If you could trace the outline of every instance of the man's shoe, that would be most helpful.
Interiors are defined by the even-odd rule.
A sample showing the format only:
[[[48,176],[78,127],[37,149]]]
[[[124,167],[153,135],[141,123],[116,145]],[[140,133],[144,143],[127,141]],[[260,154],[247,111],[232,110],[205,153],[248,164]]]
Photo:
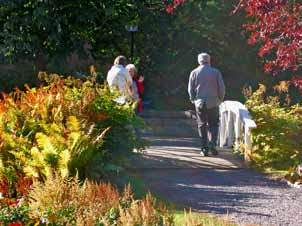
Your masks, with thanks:
[[[215,156],[219,155],[218,154],[218,150],[217,152],[216,148],[215,148],[211,150],[211,153]]]
[[[216,144],[213,142],[209,142],[209,149],[211,152],[213,156],[214,154],[214,156],[218,155],[218,152],[216,148]]]
[[[208,156],[208,148],[202,148],[200,154],[205,157]]]
[[[218,152],[215,146],[212,146],[211,145],[210,150],[213,156],[214,154],[214,156],[218,155]]]

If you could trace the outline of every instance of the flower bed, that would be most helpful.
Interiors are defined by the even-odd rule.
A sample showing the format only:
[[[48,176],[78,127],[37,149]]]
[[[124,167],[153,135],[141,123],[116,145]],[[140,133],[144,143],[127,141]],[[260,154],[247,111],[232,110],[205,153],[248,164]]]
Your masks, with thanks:
[[[77,178],[64,178],[57,175],[48,177],[45,182],[34,182],[27,195],[21,200],[10,199],[4,198],[0,199],[0,221],[2,226],[25,225],[87,225],[91,226],[96,225],[102,225],[106,226],[113,225],[173,225],[174,219],[163,206],[158,205],[155,199],[149,193],[143,200],[135,200],[129,186],[125,188],[124,192],[120,194],[115,187],[109,184],[101,183],[99,184],[86,181],[82,185]]]
[[[116,94],[112,94],[109,89],[96,83],[93,77],[83,81],[72,77],[64,78],[58,75],[49,75],[41,72],[39,76],[45,81],[45,85],[35,88],[31,88],[25,85],[26,91],[17,90],[9,94],[3,94],[3,98],[0,103],[0,225],[26,225],[31,224],[38,225],[53,221],[53,225],[72,225],[80,224],[63,220],[72,216],[79,210],[83,216],[89,209],[94,213],[89,217],[100,220],[104,218],[107,211],[112,208],[118,208],[119,198],[115,199],[109,195],[115,194],[119,197],[118,192],[109,185],[99,185],[87,182],[85,186],[80,186],[79,182],[71,178],[75,176],[83,181],[87,178],[100,179],[108,173],[107,169],[112,170],[121,168],[118,164],[122,164],[122,160],[132,154],[133,148],[139,149],[143,147],[133,128],[143,125],[140,119],[135,116],[133,104],[119,105],[115,103]],[[35,202],[38,198],[42,199],[51,195],[57,195],[60,190],[63,196],[72,191],[68,180],[72,180],[77,192],[64,202],[76,203],[81,198],[90,205],[85,209],[76,205],[66,206],[62,203],[62,208],[58,208],[57,203],[51,203],[40,205]],[[52,190],[47,190],[47,182],[55,176],[65,182],[60,184],[54,182]],[[106,203],[109,207],[97,214],[94,212]],[[37,191],[38,183],[40,187],[40,196],[30,196],[32,192]],[[107,200],[99,200],[107,193]],[[91,194],[87,194],[87,188],[92,189]],[[88,223],[83,225],[100,225]],[[63,186],[66,181],[69,187]],[[115,200],[115,204],[111,202],[111,198]],[[42,210],[46,205],[48,209]]]

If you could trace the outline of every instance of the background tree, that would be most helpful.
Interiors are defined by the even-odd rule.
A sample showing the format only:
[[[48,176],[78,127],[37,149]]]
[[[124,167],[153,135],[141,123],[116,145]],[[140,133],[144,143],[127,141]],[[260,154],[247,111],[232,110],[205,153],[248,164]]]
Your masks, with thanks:
[[[258,68],[255,56],[256,54],[254,48],[248,46],[246,41],[247,37],[241,25],[245,15],[239,13],[234,16],[229,15],[237,5],[238,1],[212,0],[204,1],[192,0],[188,0],[183,4],[179,4],[173,11],[173,13],[168,13],[168,17],[158,17],[156,21],[157,26],[152,26],[152,28],[158,35],[149,37],[154,40],[148,40],[147,43],[157,43],[152,45],[150,57],[154,64],[149,68],[150,64],[144,71],[149,75],[147,79],[152,88],[157,87],[151,91],[147,93],[151,99],[156,100],[156,104],[163,108],[168,107],[182,109],[192,107],[188,100],[187,87],[188,77],[191,70],[197,66],[197,54],[203,51],[210,53],[213,59],[213,65],[221,69],[223,73],[228,89],[227,98],[230,99],[243,100],[241,93],[242,87],[246,84],[253,85],[257,84],[257,80],[263,79],[262,73]],[[168,6],[174,1],[168,1]]]
[[[34,60],[42,56],[50,58],[56,58],[61,60],[71,53],[75,51],[80,54],[86,54],[85,44],[88,44],[94,57],[99,57],[104,55],[111,56],[124,49],[126,39],[121,37],[125,37],[125,24],[138,23],[140,10],[144,6],[151,9],[152,6],[151,1],[129,1],[125,0],[109,1],[102,1],[92,0],[88,1],[78,0],[72,1],[42,0],[37,1],[25,0],[2,0],[0,7],[0,23],[1,33],[0,50],[4,56],[11,61],[15,61],[19,58],[33,59]]]
[[[286,72],[289,72],[293,75],[301,75],[302,57],[301,53],[302,35],[301,36],[302,30],[302,6],[301,1],[290,1],[278,0],[270,1],[248,0],[241,0],[235,11],[239,9],[244,9],[249,20],[244,26],[250,33],[249,40],[249,44],[253,45],[259,42],[259,48],[258,55],[264,59],[264,71],[267,73],[271,73],[275,75]],[[294,83],[302,88],[302,84],[301,79],[294,78]]]
[[[100,73],[105,76],[115,56],[121,54],[129,56],[130,50],[130,34],[125,29],[125,25],[134,23],[139,25],[139,30],[135,34],[135,42],[134,63],[138,65],[139,72],[146,76],[146,99],[152,99],[155,107],[164,108],[182,109],[190,107],[187,97],[186,87],[189,73],[197,64],[196,55],[204,50],[212,55],[214,65],[222,70],[228,87],[228,99],[240,99],[242,86],[247,83],[252,84],[263,74],[258,69],[254,50],[246,45],[246,37],[241,26],[244,16],[240,13],[230,17],[230,13],[237,5],[237,0],[208,0],[204,1],[194,0],[179,1],[147,0],[140,1],[128,0],[111,1],[81,0],[70,1],[42,0],[37,1],[25,0],[2,0],[0,7],[0,51],[2,55],[2,62],[12,62],[19,67],[21,61],[34,62],[36,70],[41,69],[66,74],[77,74],[87,68],[89,64],[97,64]],[[13,80],[8,73],[4,73],[5,70],[0,70],[0,84],[12,83],[5,90],[11,89],[20,81],[18,86],[22,86],[26,79],[19,79],[25,75],[23,65]],[[88,62],[85,66],[80,67],[79,60],[65,63],[67,58],[75,54]],[[169,7],[173,7],[173,12],[167,14]]]
[[[133,23],[139,23],[142,11],[152,15],[152,11],[156,12],[160,11],[164,12],[164,5],[162,1],[154,1],[148,0],[138,1],[132,0],[102,1],[92,0],[88,1],[84,0],[67,1],[47,0],[32,1],[30,0],[0,0],[0,64],[7,64],[5,65],[0,65],[0,90],[8,91],[17,86],[22,87],[25,82],[35,85],[36,81],[33,75],[40,70],[46,70],[61,73],[68,74],[87,70],[89,64],[94,64],[105,65],[100,69],[103,73],[107,70],[114,57],[119,54],[127,55],[129,52],[129,34],[125,29],[125,25]],[[87,61],[84,65],[83,61]]]

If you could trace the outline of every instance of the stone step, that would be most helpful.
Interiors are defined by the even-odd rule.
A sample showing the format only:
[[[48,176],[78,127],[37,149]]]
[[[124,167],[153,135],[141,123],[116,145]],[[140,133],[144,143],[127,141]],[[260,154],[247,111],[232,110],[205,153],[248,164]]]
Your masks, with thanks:
[[[141,130],[141,134],[149,135],[168,136],[175,136],[179,137],[180,136],[186,136],[191,137],[189,136],[195,137],[198,135],[197,126],[193,124],[187,124],[181,123],[183,124],[177,123],[172,124],[168,125],[165,125],[157,123],[155,124],[151,124],[147,123],[147,127],[145,129]]]
[[[185,136],[192,137],[198,137],[198,132],[191,129],[182,129],[175,127],[171,127],[169,128],[145,129],[140,131],[140,135],[143,136],[168,136],[181,137]]]
[[[148,117],[144,118],[144,119],[146,123],[146,128],[140,132],[143,135],[149,135],[168,136],[189,136],[196,137],[198,134],[196,121],[190,118],[182,118],[178,117],[172,118],[156,118],[152,116],[153,117]],[[173,115],[176,116],[177,114]],[[163,115],[165,114],[164,112]]]
[[[162,119],[156,118],[145,118],[144,120],[149,127],[156,127],[160,126],[165,127],[177,126],[184,127],[196,127],[196,121],[191,119],[181,119],[177,118],[173,119],[167,118]]]
[[[145,111],[140,114],[141,117],[146,119],[147,118],[154,118],[167,119],[165,118],[172,119],[176,119],[174,118],[181,119],[186,119],[190,118],[195,117],[195,115],[194,111],[189,110],[185,111],[153,111],[149,110],[151,111]]]

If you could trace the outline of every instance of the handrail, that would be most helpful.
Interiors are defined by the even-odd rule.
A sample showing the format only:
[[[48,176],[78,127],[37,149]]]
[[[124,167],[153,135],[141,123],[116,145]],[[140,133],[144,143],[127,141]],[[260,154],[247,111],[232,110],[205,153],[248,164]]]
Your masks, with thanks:
[[[251,129],[256,128],[256,123],[252,119],[246,107],[241,103],[237,101],[225,101],[219,106],[220,112],[220,118],[219,139],[219,143],[220,147],[227,146],[232,147],[234,142],[234,148],[238,149],[240,144],[240,140],[243,134],[244,149],[245,149],[244,157],[246,161],[250,160],[250,155],[252,148],[251,133]]]

